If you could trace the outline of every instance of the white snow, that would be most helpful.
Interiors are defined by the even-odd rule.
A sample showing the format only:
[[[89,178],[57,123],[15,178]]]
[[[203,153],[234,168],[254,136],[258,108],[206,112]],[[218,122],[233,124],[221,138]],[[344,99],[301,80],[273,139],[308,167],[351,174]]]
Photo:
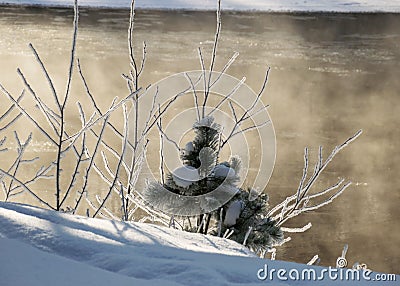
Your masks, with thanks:
[[[400,12],[400,0],[358,0],[356,1],[350,0],[257,0],[247,1],[249,0],[222,0],[222,8],[226,10],[249,10],[272,11],[325,11],[348,12],[374,12],[378,11],[385,12]],[[188,9],[215,10],[217,0],[184,0],[136,0],[136,7],[140,8],[163,9]],[[123,7],[127,8],[130,4],[130,0],[115,0],[111,1],[103,0],[80,0],[79,3],[83,6],[110,7],[120,8]],[[52,5],[72,5],[73,0],[2,0],[0,3],[21,4]]]
[[[239,217],[242,210],[242,202],[238,200],[236,200],[231,203],[228,208],[225,215],[224,224],[229,227],[230,226],[235,225],[237,220]]]
[[[191,142],[186,143],[185,148],[185,154],[187,154],[187,155],[194,151],[194,146],[193,142],[189,141]]]
[[[172,177],[176,185],[181,186],[179,187],[187,188],[195,182],[199,181],[200,177],[197,169],[191,166],[182,166],[175,169],[172,174]]]
[[[85,285],[102,286],[116,285],[120,286],[131,285],[149,286],[158,285],[265,285],[272,281],[260,281],[257,277],[257,272],[267,264],[269,269],[276,268],[301,270],[310,266],[286,262],[263,260],[255,257],[244,247],[231,241],[211,236],[189,233],[154,225],[135,223],[128,223],[75,216],[24,205],[0,202],[0,286],[7,286]],[[373,283],[361,282],[325,281],[323,285],[377,285]],[[310,281],[280,281],[275,278],[272,285],[310,285]],[[399,285],[395,282],[379,283],[379,285]],[[312,267],[321,272],[322,267]]]
[[[237,175],[236,174],[235,170],[222,164],[219,164],[215,166],[213,170],[214,176],[218,178],[233,178]]]

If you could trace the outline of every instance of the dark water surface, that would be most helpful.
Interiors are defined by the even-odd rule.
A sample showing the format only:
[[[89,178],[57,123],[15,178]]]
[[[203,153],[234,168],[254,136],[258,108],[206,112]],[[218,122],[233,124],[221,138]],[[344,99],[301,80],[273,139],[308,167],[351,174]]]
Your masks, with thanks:
[[[392,14],[279,14],[230,12],[223,15],[223,26],[217,62],[217,70],[222,68],[234,51],[241,52],[239,57],[228,73],[238,78],[247,77],[247,83],[255,90],[259,89],[266,67],[271,66],[271,73],[267,89],[263,97],[264,102],[271,105],[269,112],[274,124],[277,140],[277,157],[274,172],[265,192],[270,195],[271,207],[296,191],[303,167],[303,149],[308,145],[314,163],[319,145],[324,145],[325,156],[336,146],[360,129],[364,131],[361,137],[337,156],[315,187],[321,189],[344,177],[355,183],[332,204],[315,212],[303,215],[291,223],[296,227],[312,221],[312,229],[303,234],[292,234],[293,240],[277,252],[277,259],[306,262],[318,253],[322,265],[334,265],[345,243],[349,244],[348,260],[350,265],[357,261],[367,263],[370,268],[376,271],[400,273],[400,229],[399,225],[400,179],[400,135],[399,131],[400,97],[400,15]],[[64,88],[70,47],[72,14],[70,10],[56,9],[1,7],[0,12],[0,82],[14,94],[18,94],[24,86],[15,71],[18,66],[32,79],[41,74],[27,44],[33,43],[42,56],[60,89]],[[147,40],[148,58],[142,84],[146,86],[174,73],[200,68],[196,49],[201,46],[207,55],[211,49],[215,26],[215,14],[210,12],[156,11],[137,11],[135,34],[139,55],[142,40]],[[107,106],[113,97],[126,95],[126,85],[120,75],[128,70],[127,41],[128,10],[90,10],[84,9],[81,13],[77,52],[87,73],[87,79],[103,107]],[[38,139],[34,139],[31,151],[51,155],[51,150]],[[39,83],[44,81],[39,78],[35,85],[39,92],[49,94],[48,90]],[[1,112],[7,101],[1,96],[0,107]],[[79,119],[71,116],[72,121],[79,127]],[[76,93],[77,98],[84,96]]]

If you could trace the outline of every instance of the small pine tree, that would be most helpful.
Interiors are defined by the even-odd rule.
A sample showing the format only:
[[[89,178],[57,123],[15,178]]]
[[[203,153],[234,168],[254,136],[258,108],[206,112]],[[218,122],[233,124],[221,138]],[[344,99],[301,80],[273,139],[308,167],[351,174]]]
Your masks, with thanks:
[[[197,196],[210,193],[222,185],[230,189],[234,189],[234,196],[218,210],[197,216],[197,225],[184,229],[207,234],[211,221],[220,227],[211,233],[215,235],[231,232],[230,238],[240,243],[244,243],[253,249],[267,248],[283,240],[283,234],[278,225],[272,220],[266,217],[268,209],[268,197],[265,193],[252,199],[252,192],[243,190],[237,187],[240,180],[239,174],[241,166],[240,158],[236,156],[231,157],[229,161],[219,162],[219,147],[221,135],[221,126],[214,122],[214,117],[208,116],[197,122],[192,126],[196,135],[193,141],[187,143],[181,157],[183,165],[166,176],[165,183],[149,183],[145,192],[146,199],[151,202],[157,201],[156,205],[167,201],[163,201],[161,188],[182,196]],[[222,217],[220,211],[222,207]]]

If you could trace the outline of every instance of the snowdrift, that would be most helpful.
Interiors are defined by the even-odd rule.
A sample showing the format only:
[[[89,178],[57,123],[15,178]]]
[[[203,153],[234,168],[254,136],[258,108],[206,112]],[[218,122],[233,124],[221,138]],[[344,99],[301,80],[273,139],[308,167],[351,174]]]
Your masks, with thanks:
[[[232,241],[211,236],[183,232],[155,225],[135,223],[129,223],[82,217],[42,209],[31,206],[0,202],[0,286],[91,285],[101,286],[118,285],[258,285],[268,284],[273,281],[263,281],[257,278],[257,272],[267,264],[269,269],[277,268],[302,270],[310,266],[300,264],[278,261],[263,260],[256,257],[244,247]],[[323,285],[367,285],[366,281],[325,281]],[[311,281],[280,281],[274,276],[273,285],[309,285]],[[381,283],[378,285],[399,285],[394,282]],[[311,267],[317,271],[322,271],[323,267]]]

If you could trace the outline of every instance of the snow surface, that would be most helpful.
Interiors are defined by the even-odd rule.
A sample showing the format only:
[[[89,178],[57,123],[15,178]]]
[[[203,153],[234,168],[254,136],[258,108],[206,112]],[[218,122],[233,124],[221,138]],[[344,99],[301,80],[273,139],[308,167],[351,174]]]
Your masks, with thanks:
[[[272,11],[325,11],[348,12],[400,12],[400,0],[358,0],[356,1],[348,0],[260,0],[222,0],[222,8],[226,10],[249,10]],[[217,0],[136,0],[136,7],[140,8],[155,9],[186,9],[215,10]],[[130,0],[80,0],[79,3],[83,6],[126,8],[130,6]],[[2,0],[0,3],[19,4],[52,5],[63,6],[72,5],[73,0]]]
[[[267,262],[269,267],[303,270],[307,265],[278,261],[260,260],[242,246],[231,241],[211,236],[183,232],[150,224],[128,223],[75,216],[23,205],[0,202],[0,286],[6,286],[87,285],[100,286],[119,285],[117,286],[134,285],[146,286],[161,285],[265,285],[272,281],[258,281],[257,272]],[[378,285],[364,282],[325,281],[323,285]],[[272,285],[310,285],[309,281],[274,281]],[[397,282],[379,283],[379,285],[398,285]],[[313,267],[317,270],[324,269],[320,267]]]

